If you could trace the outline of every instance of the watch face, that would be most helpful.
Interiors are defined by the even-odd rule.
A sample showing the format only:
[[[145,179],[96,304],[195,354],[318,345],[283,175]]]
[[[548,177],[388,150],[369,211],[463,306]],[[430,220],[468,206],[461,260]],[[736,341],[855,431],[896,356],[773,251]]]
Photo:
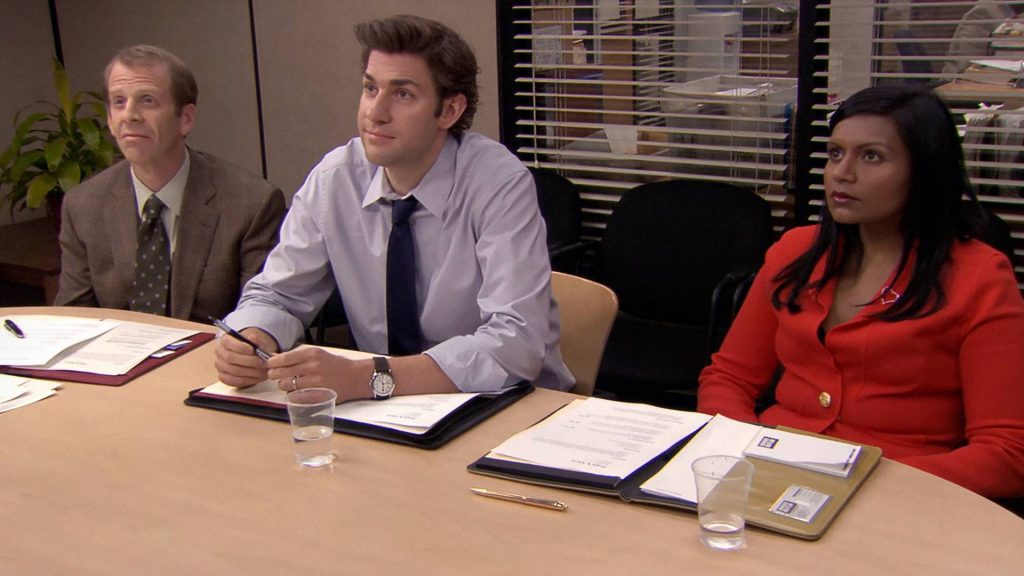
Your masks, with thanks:
[[[394,379],[390,373],[379,373],[379,372],[374,375],[373,382],[373,390],[375,395],[378,396],[389,397],[393,392],[395,385]]]

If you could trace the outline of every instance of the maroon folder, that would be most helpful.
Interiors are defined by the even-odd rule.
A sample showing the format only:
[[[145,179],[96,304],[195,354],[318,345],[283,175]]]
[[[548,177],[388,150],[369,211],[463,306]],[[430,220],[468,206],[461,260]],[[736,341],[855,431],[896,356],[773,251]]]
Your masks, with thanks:
[[[6,366],[0,366],[0,373],[50,380],[65,381],[114,386],[120,386],[151,370],[200,346],[214,339],[214,333],[198,332],[187,337],[188,344],[176,350],[171,354],[158,358],[148,357],[125,374],[110,376],[78,371],[52,370],[42,370],[29,368]]]

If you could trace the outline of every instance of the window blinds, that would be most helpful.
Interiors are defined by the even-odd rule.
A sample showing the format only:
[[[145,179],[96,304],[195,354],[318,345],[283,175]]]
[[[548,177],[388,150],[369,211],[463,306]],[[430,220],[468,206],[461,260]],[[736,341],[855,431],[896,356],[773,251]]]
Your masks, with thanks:
[[[1024,13],[1023,2],[989,1],[926,1],[836,0],[816,3],[815,25],[816,60],[812,77],[807,80],[814,84],[814,119],[811,187],[820,195],[827,134],[827,115],[839,100],[866,86],[897,82],[918,83],[932,87],[946,102],[956,118],[962,137],[968,171],[983,203],[1006,220],[1014,238],[1016,270],[1019,282],[1024,286],[1024,158]]]
[[[503,56],[513,59],[513,94],[514,134],[504,137],[518,155],[530,165],[555,169],[575,182],[583,192],[585,234],[596,238],[621,192],[643,182],[675,178],[721,181],[746,187],[770,199],[781,227],[788,217],[791,136],[796,99],[796,3],[776,2],[638,0],[622,2],[576,0],[514,2],[511,50],[503,45]],[[775,3],[792,9],[772,8]]]

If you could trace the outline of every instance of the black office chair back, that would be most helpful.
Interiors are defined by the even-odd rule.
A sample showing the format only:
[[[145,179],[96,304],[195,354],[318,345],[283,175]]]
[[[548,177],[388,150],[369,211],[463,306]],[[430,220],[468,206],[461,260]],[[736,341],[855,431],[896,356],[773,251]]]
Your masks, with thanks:
[[[700,181],[673,180],[641,185],[626,192],[613,210],[602,239],[599,261],[599,278],[618,294],[621,311],[641,318],[683,324],[706,325],[709,315],[711,297],[716,285],[726,274],[744,269],[757,270],[772,239],[770,208],[766,200],[750,191],[726,184]]]
[[[536,185],[539,208],[547,228],[547,244],[553,270],[577,274],[580,259],[587,243],[581,241],[582,219],[582,203],[578,189],[571,181],[552,170],[544,168],[530,167]]]
[[[977,214],[979,235],[978,239],[1005,254],[1013,265],[1015,259],[1012,234],[1008,224],[992,210],[986,206],[979,204]]]
[[[561,244],[570,244],[579,240],[582,223],[581,201],[577,188],[571,181],[552,170],[543,168],[529,167],[536,184],[539,207],[547,226],[549,246]]]

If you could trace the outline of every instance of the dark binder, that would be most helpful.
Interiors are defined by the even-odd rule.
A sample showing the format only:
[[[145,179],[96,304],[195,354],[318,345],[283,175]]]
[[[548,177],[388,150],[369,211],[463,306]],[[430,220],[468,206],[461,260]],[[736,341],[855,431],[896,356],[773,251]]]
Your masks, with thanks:
[[[810,540],[819,539],[875,468],[883,455],[880,448],[863,445],[850,477],[844,478],[755,458],[747,458],[756,467],[750,491],[746,520],[747,524],[799,538]],[[535,484],[618,497],[627,502],[662,506],[692,511],[698,509],[695,502],[645,493],[639,487],[664,467],[695,436],[696,432],[674,445],[624,478],[614,477],[560,469],[484,456],[469,465],[468,470],[473,473]],[[811,522],[805,522],[773,513],[769,509],[790,485],[803,486],[830,496],[828,501]],[[780,430],[816,436],[807,432],[780,426]]]
[[[214,333],[198,332],[187,337],[188,344],[175,350],[171,354],[158,358],[148,357],[126,373],[121,375],[103,375],[80,371],[48,370],[8,366],[0,366],[0,373],[41,379],[103,385],[114,386],[120,386],[155,368],[180,356],[214,339]]]
[[[336,432],[412,446],[425,449],[435,449],[445,444],[533,391],[534,385],[524,383],[506,389],[499,393],[477,395],[439,421],[425,433],[419,434],[356,421],[334,418],[334,428]],[[288,422],[287,409],[278,404],[242,399],[229,399],[203,393],[201,388],[190,392],[184,404]]]

